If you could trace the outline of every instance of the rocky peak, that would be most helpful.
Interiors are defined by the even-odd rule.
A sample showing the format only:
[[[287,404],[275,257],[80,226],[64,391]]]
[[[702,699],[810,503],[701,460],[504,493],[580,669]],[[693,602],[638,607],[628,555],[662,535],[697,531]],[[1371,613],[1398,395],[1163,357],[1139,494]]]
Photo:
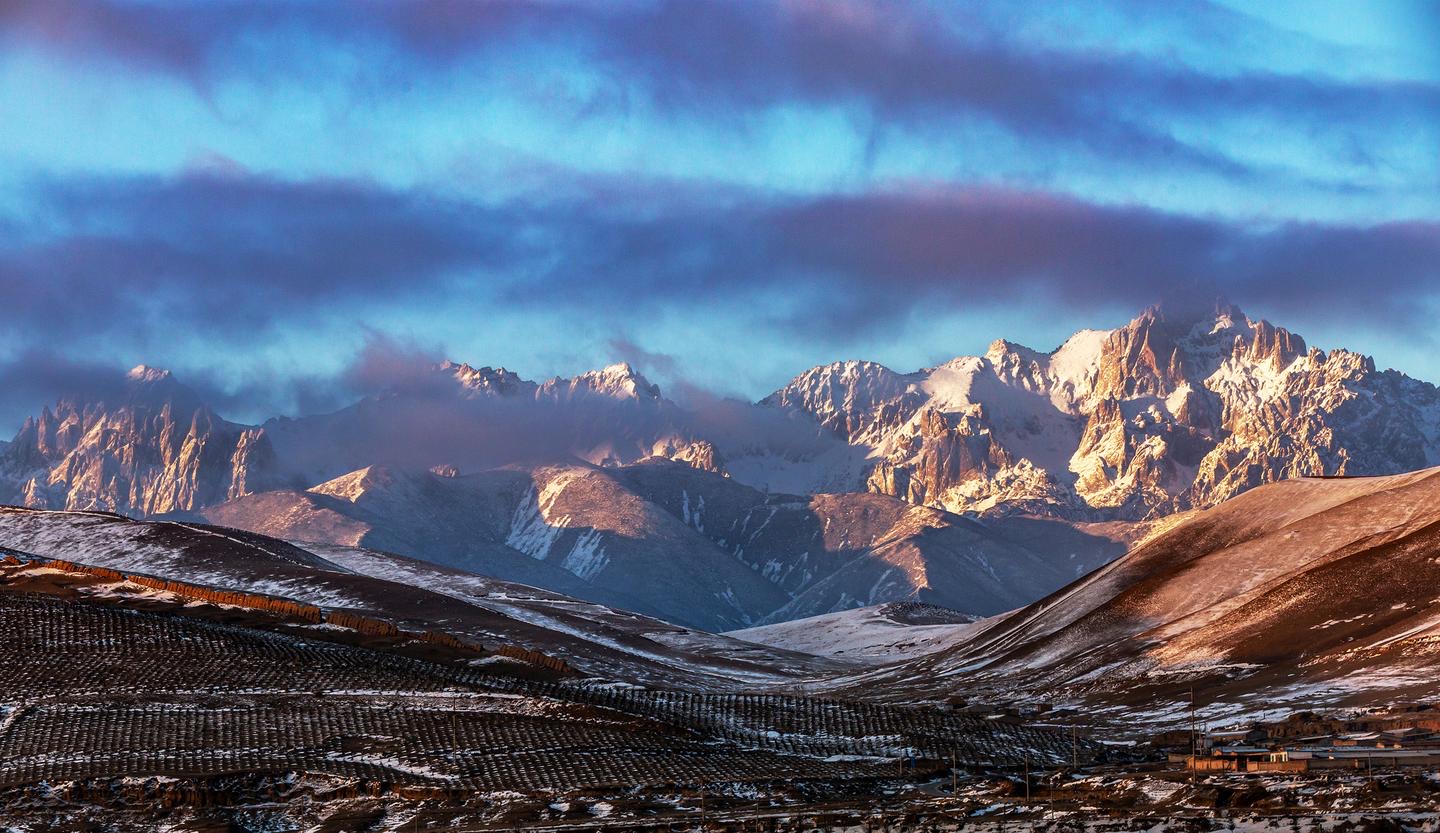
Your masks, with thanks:
[[[662,399],[659,387],[651,383],[625,361],[597,370],[587,371],[567,380],[559,377],[552,379],[540,387],[540,394],[565,399],[573,398],[578,395],[598,395],[620,400],[658,402]]]
[[[1152,306],[1127,325],[1111,333],[1100,354],[1094,397],[1168,396],[1187,384],[1197,387],[1229,361],[1278,372],[1307,351],[1304,339],[1267,321],[1250,318],[1235,305],[1221,302],[1206,310]]]
[[[174,379],[172,373],[167,369],[155,368],[141,363],[127,372],[126,377],[131,382],[154,384]]]
[[[1174,322],[1167,318],[1162,307],[1151,307],[1125,326],[1112,332],[1103,346],[1094,394],[1096,398],[1122,398],[1140,395],[1165,396],[1186,378],[1186,358],[1180,348],[1181,337],[1193,330],[1193,325],[1186,321]]]
[[[370,492],[392,488],[406,479],[392,468],[382,465],[371,465],[345,474],[310,488],[310,492],[338,498],[353,503],[358,502]]]
[[[990,364],[997,377],[1009,384],[1037,392],[1047,390],[1050,385],[1048,370],[1050,357],[1022,345],[1002,339],[997,339],[989,345],[984,357]]]
[[[1248,340],[1242,335],[1236,335],[1233,354],[1257,365],[1264,365],[1275,371],[1282,370],[1297,358],[1306,353],[1307,348],[1303,339],[1283,328],[1277,327],[1264,320],[1259,320],[1250,323],[1251,334]]]
[[[124,374],[119,388],[99,393],[78,393],[43,409],[38,419],[27,420],[13,442],[0,453],[0,500],[53,508],[92,509],[150,514],[197,509],[268,485],[274,454],[263,431],[225,421],[207,407],[195,391],[179,382],[169,371],[141,365]]]
[[[184,414],[207,409],[200,395],[192,388],[182,383],[168,370],[141,364],[131,369],[125,376],[124,393],[124,403],[129,405],[160,409],[167,405]],[[112,407],[122,404],[118,402],[104,403]]]
[[[875,362],[849,360],[812,368],[794,379],[784,387],[762,400],[762,405],[803,411],[811,415],[824,427],[847,441],[863,442],[877,433],[909,420],[924,397],[914,387],[913,380]]]
[[[492,395],[509,396],[521,393],[534,393],[535,384],[504,368],[494,368],[487,366],[476,368],[464,363],[458,363],[447,360],[439,364],[439,370],[453,378],[468,395]]]

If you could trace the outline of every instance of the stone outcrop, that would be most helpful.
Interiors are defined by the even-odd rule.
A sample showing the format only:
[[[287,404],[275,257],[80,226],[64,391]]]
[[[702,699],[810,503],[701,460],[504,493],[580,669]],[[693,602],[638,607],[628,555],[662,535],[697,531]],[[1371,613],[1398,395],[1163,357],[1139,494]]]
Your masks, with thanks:
[[[269,487],[275,460],[264,431],[226,421],[200,402],[199,397],[163,371],[140,367],[129,373],[122,390],[104,399],[68,398],[26,423],[0,456],[0,469],[12,485],[8,501],[31,507],[99,510],[153,514],[191,510]]]
[[[1200,314],[1177,314],[1156,306],[1113,332],[1083,331],[1048,355],[1001,339],[982,356],[961,358],[908,375],[870,363],[843,363],[812,369],[763,401],[776,407],[804,411],[844,440],[867,449],[871,463],[864,485],[872,491],[956,511],[1040,511],[1081,519],[1138,518],[1216,504],[1257,485],[1299,476],[1397,473],[1440,463],[1440,392],[1433,386],[1375,366],[1372,359],[1343,350],[1309,349],[1302,337],[1222,303]]]

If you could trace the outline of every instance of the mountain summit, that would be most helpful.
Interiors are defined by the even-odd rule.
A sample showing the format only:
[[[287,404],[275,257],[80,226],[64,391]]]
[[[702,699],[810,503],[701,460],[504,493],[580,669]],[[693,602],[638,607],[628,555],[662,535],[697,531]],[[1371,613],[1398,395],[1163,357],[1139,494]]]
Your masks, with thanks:
[[[275,458],[263,431],[223,420],[204,404],[198,393],[176,380],[169,371],[141,365],[128,372],[117,390],[66,397],[25,422],[11,443],[0,451],[0,483],[8,482],[9,501],[37,508],[84,508],[159,514],[215,503],[269,487]]]
[[[1152,307],[1118,330],[1081,330],[1048,354],[1000,338],[980,356],[964,356],[909,374],[866,361],[839,362],[807,370],[767,398],[717,419],[679,407],[627,363],[537,383],[504,369],[445,362],[418,385],[370,397],[337,412],[243,427],[223,420],[167,371],[141,365],[128,373],[120,390],[65,399],[30,420],[0,456],[0,498],[29,505],[149,514],[192,510],[280,484],[307,488],[377,463],[415,470],[475,471],[520,462],[581,460],[603,466],[626,466],[654,456],[680,461],[777,492],[873,492],[953,512],[1045,514],[1075,520],[1141,519],[1214,504],[1261,484],[1306,475],[1390,474],[1440,464],[1440,391],[1353,352],[1310,348],[1300,336],[1222,303],[1200,310]]]
[[[1349,351],[1308,349],[1302,337],[1262,320],[1251,319],[1233,305],[1219,304],[1202,314],[1180,314],[1154,306],[1120,329],[1080,331],[1048,355],[1001,339],[980,357],[964,357],[904,375],[874,363],[846,362],[811,369],[763,401],[768,405],[805,413],[847,442],[864,448],[871,464],[864,486],[870,490],[956,511],[1036,511],[1078,518],[1137,518],[1218,503],[1257,485],[1303,475],[1387,474],[1417,469],[1440,461],[1440,391],[1394,371],[1377,371],[1372,359]]]

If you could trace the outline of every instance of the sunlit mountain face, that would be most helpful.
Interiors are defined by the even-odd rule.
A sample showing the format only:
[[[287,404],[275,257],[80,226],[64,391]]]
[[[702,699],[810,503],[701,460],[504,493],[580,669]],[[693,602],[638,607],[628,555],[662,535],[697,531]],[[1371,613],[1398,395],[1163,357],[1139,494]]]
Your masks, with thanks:
[[[1416,0],[1041,4],[988,0],[0,0],[0,562],[0,830],[957,830],[962,828],[1193,831],[1223,817],[1233,829],[1430,830],[1440,771],[1440,527],[1435,498],[1440,475],[1440,6]]]

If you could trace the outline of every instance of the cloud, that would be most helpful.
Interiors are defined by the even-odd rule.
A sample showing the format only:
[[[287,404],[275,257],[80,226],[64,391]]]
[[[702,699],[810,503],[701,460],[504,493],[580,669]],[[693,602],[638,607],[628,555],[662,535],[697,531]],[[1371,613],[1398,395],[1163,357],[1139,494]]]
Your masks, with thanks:
[[[723,455],[768,451],[792,456],[820,454],[841,444],[808,417],[723,396],[677,378],[662,400],[620,398],[559,379],[554,384],[521,382],[502,394],[463,395],[451,370],[438,366],[423,348],[376,334],[334,380],[334,387],[366,393],[366,398],[348,407],[306,419],[271,421],[266,426],[281,456],[301,480],[307,482],[377,463],[415,471],[448,464],[468,473],[514,463],[538,463],[582,459],[630,462],[649,456],[659,445],[701,439],[715,443]]]
[[[1433,130],[1440,119],[1440,86],[1406,81],[1361,81],[1257,71],[1220,75],[1149,55],[1028,46],[979,16],[862,0],[792,0],[746,3],[723,0],[656,0],[652,2],[532,2],[448,0],[336,4],[279,2],[142,4],[86,0],[13,0],[0,6],[0,25],[14,40],[84,60],[100,54],[142,70],[176,74],[204,89],[225,78],[246,77],[272,82],[277,61],[255,44],[288,45],[286,71],[334,73],[329,54],[368,56],[358,64],[402,71],[408,82],[463,67],[468,84],[500,81],[486,73],[486,62],[501,54],[568,55],[597,91],[594,98],[624,109],[641,100],[670,111],[723,119],[767,108],[792,105],[860,108],[879,121],[941,130],[961,113],[993,121],[1020,137],[1076,145],[1105,158],[1246,177],[1255,173],[1250,164],[1173,131],[1175,117],[1201,124],[1251,119],[1283,127],[1312,145],[1362,146],[1347,136],[1389,141],[1396,130]],[[378,76],[366,84],[394,84]],[[1204,19],[1203,6],[1188,15]]]
[[[628,363],[642,373],[648,376],[661,379],[675,379],[680,377],[679,363],[674,355],[647,350],[624,336],[618,336],[608,340],[608,347],[622,361]]]
[[[1078,309],[1139,308],[1159,300],[1225,295],[1238,301],[1275,302],[1296,310],[1341,310],[1379,325],[1424,325],[1422,300],[1432,300],[1440,279],[1440,223],[1421,221],[1357,225],[1286,222],[1261,224],[1170,213],[1139,206],[1097,204],[1064,195],[1004,189],[912,184],[875,192],[802,198],[758,197],[747,203],[711,208],[679,201],[671,213],[629,220],[602,218],[565,235],[579,242],[549,277],[565,286],[567,303],[626,309],[655,305],[751,299],[753,320],[833,340],[900,324],[914,311],[1040,299]]]
[[[339,380],[353,395],[371,395],[393,391],[420,392],[433,389],[435,382],[431,371],[445,359],[443,352],[438,346],[424,346],[412,340],[403,339],[375,330],[368,330],[363,347],[339,376]]]
[[[911,183],[863,193],[794,197],[728,190],[716,200],[703,188],[636,186],[634,198],[616,190],[606,201],[519,198],[493,204],[437,199],[360,182],[306,182],[188,173],[178,177],[51,181],[36,187],[30,203],[46,222],[0,233],[0,304],[8,311],[17,347],[116,348],[141,356],[156,342],[183,338],[235,350],[273,334],[295,332],[325,321],[358,323],[383,314],[467,305],[509,315],[541,312],[575,320],[615,320],[674,312],[698,322],[719,308],[743,326],[785,329],[834,343],[902,324],[913,312],[1042,298],[1077,309],[1137,308],[1184,293],[1346,312],[1380,325],[1416,324],[1440,283],[1440,224],[1428,220],[1365,225],[1236,222],[1033,191]],[[675,367],[619,337],[610,347],[664,377]],[[438,349],[411,346],[411,359],[438,356]]]
[[[27,349],[10,360],[0,363],[0,390],[5,394],[0,399],[0,416],[6,417],[5,428],[11,428],[27,416],[35,415],[43,404],[53,403],[63,398],[80,397],[114,401],[125,394],[125,371],[103,363],[68,359],[52,351],[35,347]]]
[[[463,266],[473,277],[491,264],[518,260],[515,243],[503,235],[513,218],[492,218],[483,206],[455,203],[348,181],[288,182],[251,176],[215,175],[202,169],[174,177],[50,180],[35,187],[48,219],[30,229],[0,229],[0,303],[19,320],[58,339],[79,338],[102,331],[128,330],[135,339],[173,336],[176,324],[234,338],[260,336],[277,324],[347,309],[352,298],[372,304],[403,297],[414,303],[427,291],[443,292],[451,270]]]
[[[163,394],[185,409],[207,406],[222,416],[298,407],[304,417],[266,420],[265,427],[286,465],[279,482],[307,486],[365,465],[380,464],[416,471],[449,464],[468,472],[514,463],[553,462],[610,455],[629,461],[646,457],[658,442],[704,438],[731,454],[764,450],[792,455],[816,454],[835,447],[838,441],[806,418],[716,394],[679,378],[673,357],[646,353],[675,372],[677,389],[669,393],[683,404],[617,399],[563,383],[548,389],[522,384],[505,395],[463,396],[452,372],[442,368],[436,350],[372,330],[349,362],[335,373],[298,376],[260,374],[238,381],[202,371],[164,382]],[[106,363],[66,359],[50,351],[35,348],[0,363],[0,419],[13,426],[59,400],[116,406],[132,400],[137,390],[124,368]]]

